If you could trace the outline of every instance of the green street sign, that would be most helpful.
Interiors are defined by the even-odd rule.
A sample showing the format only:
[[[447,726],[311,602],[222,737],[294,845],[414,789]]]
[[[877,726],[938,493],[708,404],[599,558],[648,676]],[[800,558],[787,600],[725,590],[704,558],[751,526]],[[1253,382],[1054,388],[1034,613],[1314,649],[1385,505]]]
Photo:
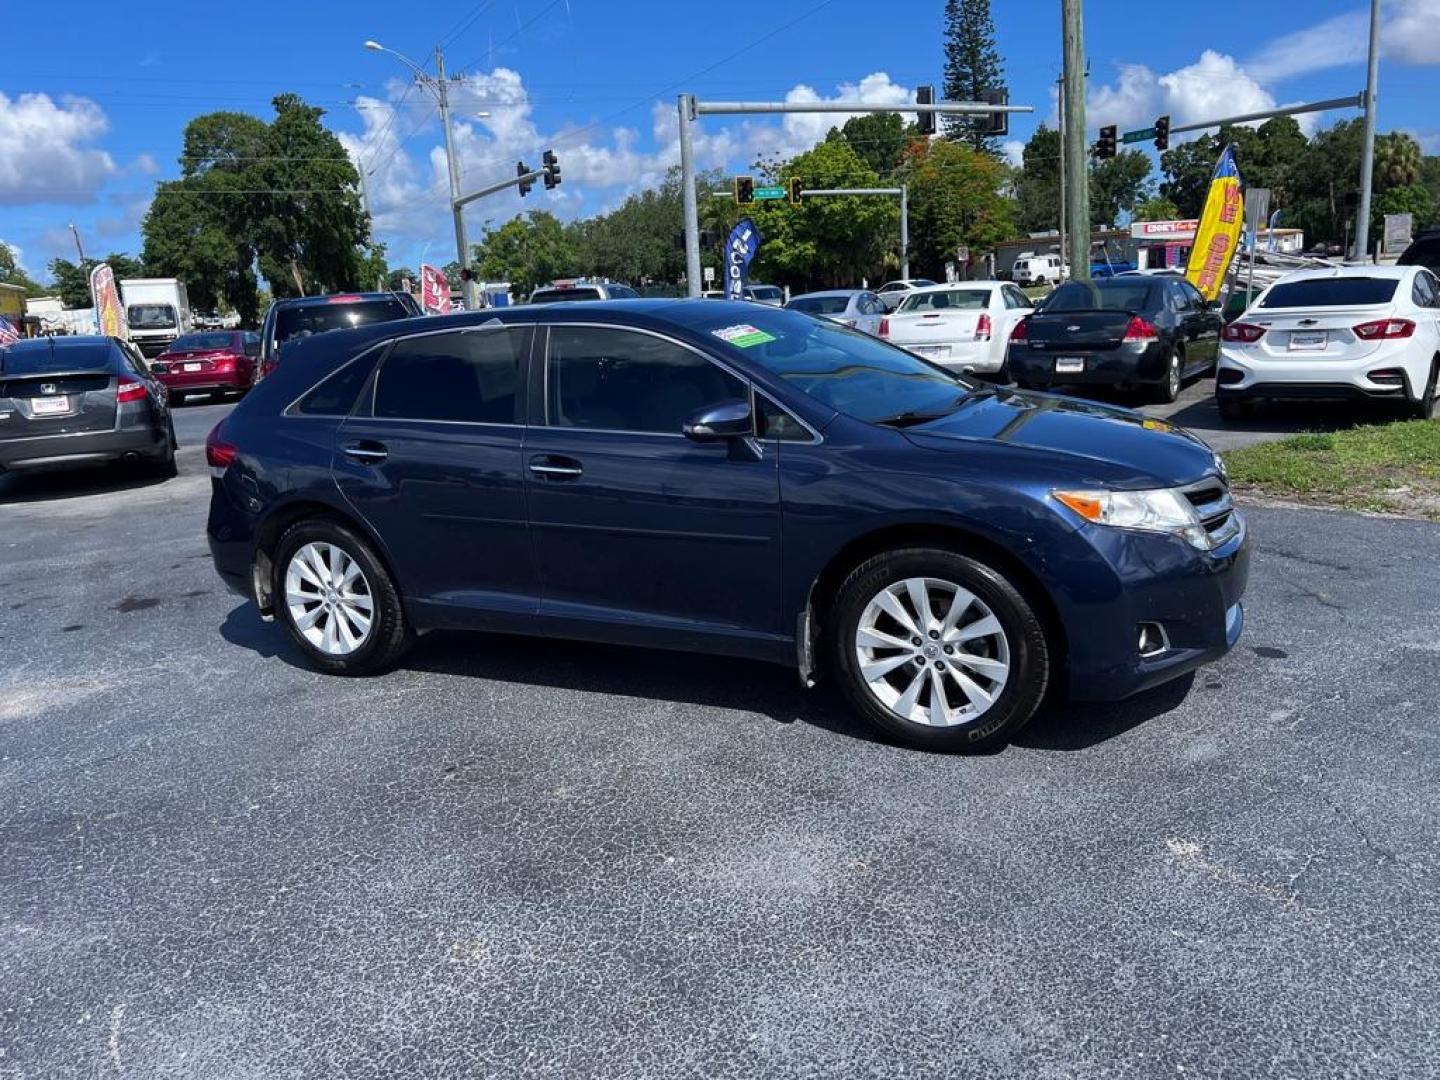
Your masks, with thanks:
[[[1154,139],[1156,134],[1155,128],[1151,127],[1133,131],[1125,132],[1122,137],[1122,143],[1129,144],[1150,141]]]
[[[786,188],[779,186],[764,186],[754,188],[753,197],[756,200],[774,200],[785,199],[788,195]]]

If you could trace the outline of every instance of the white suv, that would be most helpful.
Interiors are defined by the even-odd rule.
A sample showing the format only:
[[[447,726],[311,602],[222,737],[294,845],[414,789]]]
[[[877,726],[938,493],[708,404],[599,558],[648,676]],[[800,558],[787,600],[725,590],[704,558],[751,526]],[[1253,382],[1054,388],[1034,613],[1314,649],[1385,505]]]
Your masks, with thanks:
[[[1440,282],[1430,270],[1417,266],[1346,266],[1293,272],[1268,287],[1239,319],[1224,328],[1217,372],[1216,399],[1222,415],[1231,418],[1242,415],[1253,403],[1270,399],[1391,400],[1405,403],[1414,415],[1426,419],[1435,417],[1437,376],[1440,372]]]

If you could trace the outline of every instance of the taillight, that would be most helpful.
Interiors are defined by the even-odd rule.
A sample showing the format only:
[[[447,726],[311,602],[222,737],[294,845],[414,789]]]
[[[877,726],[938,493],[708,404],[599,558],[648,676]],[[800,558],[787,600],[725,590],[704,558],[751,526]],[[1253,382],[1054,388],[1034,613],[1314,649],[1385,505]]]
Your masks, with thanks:
[[[223,421],[213,428],[207,437],[206,444],[206,457],[213,474],[222,473],[235,459],[238,452],[236,447],[222,439],[220,433],[223,425]]]
[[[1266,327],[1240,322],[1234,322],[1225,326],[1222,332],[1222,339],[1230,342],[1251,343],[1258,341],[1266,332]]]
[[[117,403],[135,402],[145,400],[147,396],[147,389],[143,383],[130,380],[122,380],[118,383],[116,397]]]
[[[1029,321],[1028,318],[1020,321],[1014,328],[1011,335],[1011,341],[1024,341],[1028,339],[1028,327]]]
[[[273,359],[265,359],[260,362],[257,377],[257,381],[264,378],[274,371],[277,365]]]
[[[1146,320],[1137,315],[1132,317],[1126,329],[1124,336],[1124,341],[1152,340],[1158,338],[1158,332],[1155,326]]]
[[[879,326],[879,337],[888,339],[890,332],[890,323],[888,317],[882,317]]]
[[[992,323],[990,317],[987,312],[982,312],[979,316],[974,336],[974,340],[978,341],[989,340],[992,333]]]
[[[233,371],[237,361],[236,357],[232,356],[219,356],[213,362],[213,366],[215,370],[222,371]]]
[[[1363,340],[1376,340],[1403,339],[1412,337],[1415,330],[1415,324],[1412,320],[1396,318],[1376,320],[1358,325],[1352,328],[1355,335]]]

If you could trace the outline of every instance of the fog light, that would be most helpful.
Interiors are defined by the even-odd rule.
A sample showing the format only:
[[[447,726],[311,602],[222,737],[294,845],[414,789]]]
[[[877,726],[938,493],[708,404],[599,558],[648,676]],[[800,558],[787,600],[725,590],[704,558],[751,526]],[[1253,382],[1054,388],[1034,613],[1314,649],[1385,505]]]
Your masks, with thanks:
[[[1169,650],[1170,646],[1166,632],[1162,624],[1152,622],[1144,622],[1139,624],[1138,631],[1138,652],[1143,659],[1157,656]]]
[[[1374,382],[1387,385],[1400,386],[1404,384],[1404,373],[1398,369],[1383,369],[1368,373],[1367,377]]]
[[[1222,385],[1234,384],[1243,381],[1244,373],[1238,369],[1232,368],[1220,368],[1217,374],[1217,382]]]

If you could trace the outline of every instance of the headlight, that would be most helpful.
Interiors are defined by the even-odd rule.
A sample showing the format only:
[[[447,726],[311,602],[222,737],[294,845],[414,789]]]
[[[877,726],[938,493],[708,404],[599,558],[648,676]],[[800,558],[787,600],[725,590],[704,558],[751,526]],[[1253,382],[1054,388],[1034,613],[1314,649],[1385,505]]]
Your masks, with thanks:
[[[1054,491],[1055,498],[1084,519],[1102,525],[1173,534],[1182,538],[1198,549],[1209,550],[1211,546],[1209,537],[1190,502],[1180,492],[1170,489],[1133,491],[1108,491],[1104,490]]]

